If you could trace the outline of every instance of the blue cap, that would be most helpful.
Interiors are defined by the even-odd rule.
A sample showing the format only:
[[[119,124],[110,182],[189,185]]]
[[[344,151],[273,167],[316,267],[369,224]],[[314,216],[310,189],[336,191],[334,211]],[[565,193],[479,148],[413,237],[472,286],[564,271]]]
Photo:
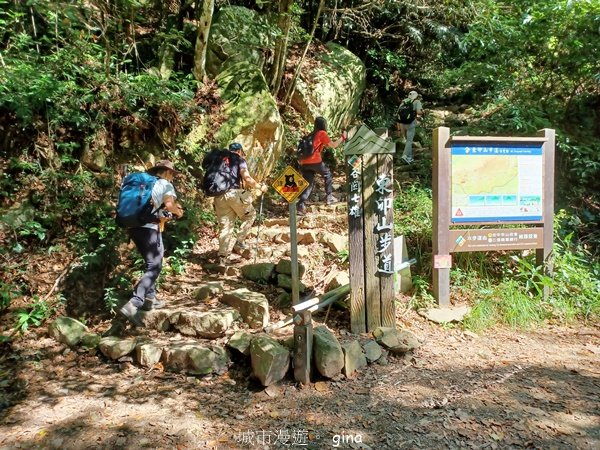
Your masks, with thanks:
[[[234,152],[242,150],[243,147],[242,146],[240,143],[234,142],[229,145],[229,150]]]

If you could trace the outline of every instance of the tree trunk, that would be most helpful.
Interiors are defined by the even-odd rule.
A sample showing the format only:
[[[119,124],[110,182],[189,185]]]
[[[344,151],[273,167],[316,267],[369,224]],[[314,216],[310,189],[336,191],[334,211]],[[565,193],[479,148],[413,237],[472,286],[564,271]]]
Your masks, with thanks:
[[[210,30],[214,8],[214,0],[203,0],[201,13],[198,23],[198,28],[194,56],[194,66],[193,73],[195,78],[201,83],[207,81],[206,64],[206,55],[208,43],[208,38]]]
[[[182,6],[181,0],[168,0],[162,4],[163,10],[165,14],[164,23],[164,27],[167,36],[160,45],[158,54],[159,60],[159,72],[162,79],[169,79],[170,76],[175,66],[175,47],[173,43],[173,39],[169,37],[169,31],[175,29],[179,29]]]
[[[290,10],[294,0],[280,0],[279,5],[278,26],[282,33],[282,37],[278,42],[276,46],[272,65],[267,78],[271,89],[271,93],[276,96],[280,88],[287,56],[288,41],[291,24],[291,19]]]
[[[315,32],[321,13],[324,4],[324,0],[320,0],[319,6],[317,12],[312,28],[311,33],[305,48],[302,56],[296,68],[296,70],[288,88],[285,96],[283,100],[283,108],[285,108],[293,94],[294,93],[296,81],[309,48],[312,41],[314,37]]]

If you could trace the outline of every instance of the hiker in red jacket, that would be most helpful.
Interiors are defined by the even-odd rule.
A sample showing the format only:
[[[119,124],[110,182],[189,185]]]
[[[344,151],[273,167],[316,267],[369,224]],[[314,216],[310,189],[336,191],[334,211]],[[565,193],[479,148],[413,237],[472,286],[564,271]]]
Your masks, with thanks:
[[[315,179],[315,175],[318,174],[322,176],[325,184],[326,204],[332,204],[339,200],[333,196],[332,175],[331,171],[322,159],[322,153],[325,148],[336,148],[347,139],[345,133],[336,141],[332,141],[327,133],[327,121],[322,117],[317,117],[314,122],[313,139],[313,153],[307,158],[300,160],[300,172],[309,184],[299,198],[297,206],[297,212],[300,216],[305,214],[305,203],[310,196],[314,186]]]

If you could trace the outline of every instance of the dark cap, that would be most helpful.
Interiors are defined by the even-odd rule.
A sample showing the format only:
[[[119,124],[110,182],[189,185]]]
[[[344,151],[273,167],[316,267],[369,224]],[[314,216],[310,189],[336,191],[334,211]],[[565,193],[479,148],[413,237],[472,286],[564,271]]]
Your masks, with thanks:
[[[238,152],[243,150],[243,148],[241,144],[237,142],[236,142],[229,144],[229,150],[234,152]]]

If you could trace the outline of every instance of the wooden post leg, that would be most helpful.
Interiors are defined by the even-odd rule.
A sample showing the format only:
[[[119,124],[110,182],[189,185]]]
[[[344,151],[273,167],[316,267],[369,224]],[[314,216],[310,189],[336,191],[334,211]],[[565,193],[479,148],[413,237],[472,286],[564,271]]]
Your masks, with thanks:
[[[451,213],[450,182],[450,156],[446,147],[450,133],[450,129],[445,127],[439,127],[434,130],[433,137],[433,184],[432,188],[433,202],[433,257],[449,254],[449,230]],[[450,268],[437,268],[433,267],[433,294],[440,307],[450,307]]]
[[[294,329],[294,349],[295,347],[293,362],[295,380],[304,384],[309,384],[310,382],[312,351],[313,335],[313,329],[311,315],[311,311],[302,311],[295,314],[294,319],[295,326]]]
[[[545,184],[544,188],[543,205],[543,248],[536,250],[536,265],[543,265],[545,275],[552,277],[554,268],[553,263],[554,205],[554,191],[555,151],[555,129],[544,129],[539,134],[547,138],[547,140],[544,145],[544,180]],[[551,294],[551,290],[550,286],[544,285],[543,292],[544,299],[547,300]]]

